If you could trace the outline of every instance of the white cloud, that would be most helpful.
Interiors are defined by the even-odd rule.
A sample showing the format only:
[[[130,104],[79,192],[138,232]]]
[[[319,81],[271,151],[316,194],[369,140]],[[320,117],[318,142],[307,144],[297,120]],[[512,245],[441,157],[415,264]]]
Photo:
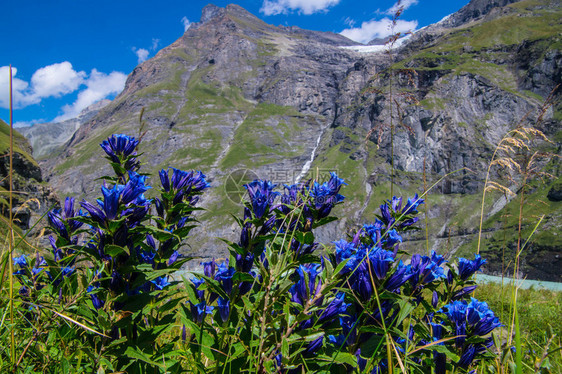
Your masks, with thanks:
[[[319,12],[326,12],[329,8],[338,4],[340,0],[264,0],[260,12],[267,16],[281,14],[287,14],[293,11],[297,11],[306,15],[308,15]]]
[[[418,0],[404,0],[400,1],[397,1],[392,7],[387,10],[386,10],[385,14],[392,15],[393,15],[401,8],[404,10],[408,9],[409,7],[418,3]]]
[[[32,104],[37,104],[43,99],[49,97],[59,97],[68,94],[77,90],[83,82],[86,75],[84,72],[78,72],[74,70],[70,62],[66,61],[43,67],[37,70],[31,77],[31,84],[15,77],[17,69],[12,67],[13,100],[14,108],[22,108]],[[4,66],[0,68],[0,87],[8,87],[9,83],[9,66]],[[7,89],[0,92],[0,106],[6,108],[9,106],[9,93]]]
[[[351,17],[346,17],[344,21],[345,24],[350,27],[354,27],[356,22],[356,21],[350,18]]]
[[[57,97],[73,92],[81,85],[86,74],[83,72],[75,72],[70,62],[66,61],[65,62],[54,64],[38,69],[33,75],[31,79],[31,83],[34,94],[40,98],[44,98],[52,96]]]
[[[133,47],[132,50],[136,55],[137,56],[137,60],[139,64],[147,60],[149,55],[149,51],[147,50],[146,49]]]
[[[0,69],[0,107],[5,108],[9,108],[9,81],[10,75],[9,70],[9,66],[2,66]],[[29,84],[21,79],[15,78],[17,72],[16,68],[12,67],[12,83],[13,99],[14,107],[18,107],[24,95],[23,93],[27,90]]]
[[[120,72],[115,71],[109,74],[106,74],[93,69],[84,84],[88,87],[80,92],[74,103],[63,106],[63,114],[54,119],[55,122],[61,121],[75,117],[84,109],[90,105],[109,96],[118,94],[123,90],[127,76]]]
[[[77,98],[74,103],[63,106],[63,114],[57,117],[54,121],[60,121],[74,117],[80,113],[86,107],[98,101],[121,92],[124,87],[127,76],[119,71],[106,74],[93,69],[89,75],[82,71],[76,72],[68,61],[39,68],[31,77],[31,83],[15,77],[17,73],[17,68],[12,67],[12,80],[14,108],[19,109],[34,104],[40,103],[42,99],[50,97],[60,97],[76,91],[82,86],[87,87],[79,92]],[[0,71],[0,107],[9,109],[9,66],[1,66]],[[36,123],[47,122],[43,118],[27,122],[16,122],[16,127],[28,126]]]
[[[188,30],[190,28],[191,24],[191,23],[187,17],[185,15],[181,20],[182,23],[184,27],[184,32]]]
[[[43,119],[34,119],[36,120],[26,121],[20,121],[13,123],[14,128],[29,127],[33,126],[35,124],[40,123],[44,123],[47,121]]]
[[[158,47],[160,42],[160,39],[153,38],[152,41],[151,50],[153,51],[157,50]]]
[[[361,23],[361,27],[346,29],[340,32],[340,34],[352,40],[362,43],[367,43],[376,38],[384,38],[399,32],[402,33],[415,30],[418,24],[418,21],[410,21],[398,20],[392,31],[392,20],[385,18],[381,20],[373,20]]]

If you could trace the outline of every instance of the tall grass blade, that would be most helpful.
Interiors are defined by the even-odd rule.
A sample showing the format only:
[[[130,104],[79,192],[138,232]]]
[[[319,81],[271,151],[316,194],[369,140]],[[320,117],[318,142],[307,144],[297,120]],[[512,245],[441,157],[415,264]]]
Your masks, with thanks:
[[[9,161],[9,228],[8,232],[9,238],[8,255],[9,277],[9,294],[10,316],[11,325],[10,330],[10,339],[11,343],[10,348],[10,356],[12,364],[16,364],[15,341],[15,333],[13,329],[14,323],[14,299],[13,290],[14,286],[13,281],[13,263],[12,259],[13,247],[13,214],[12,210],[13,206],[12,194],[13,186],[13,179],[12,181],[13,173],[13,107],[12,84],[12,68],[10,63],[9,70],[9,75],[10,117],[10,138]]]

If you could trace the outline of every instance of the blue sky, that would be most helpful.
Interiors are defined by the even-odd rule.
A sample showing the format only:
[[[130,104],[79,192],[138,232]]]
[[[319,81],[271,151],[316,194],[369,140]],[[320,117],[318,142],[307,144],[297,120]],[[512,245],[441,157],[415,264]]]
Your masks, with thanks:
[[[84,107],[104,98],[112,99],[122,90],[127,75],[141,62],[152,57],[162,48],[172,43],[181,36],[190,23],[199,21],[201,10],[210,0],[162,0],[157,2],[140,0],[19,0],[3,2],[3,16],[0,26],[0,118],[9,122],[8,99],[9,64],[13,66],[14,108],[14,122],[16,126],[67,119],[76,116]],[[396,4],[396,0],[241,0],[236,3],[268,23],[275,25],[297,26],[308,29],[341,33],[359,42],[365,42],[375,37],[384,37],[388,29],[386,23]],[[467,4],[469,0],[401,0],[404,8],[398,30],[415,30],[439,20]],[[213,4],[223,7],[233,1],[216,0]]]

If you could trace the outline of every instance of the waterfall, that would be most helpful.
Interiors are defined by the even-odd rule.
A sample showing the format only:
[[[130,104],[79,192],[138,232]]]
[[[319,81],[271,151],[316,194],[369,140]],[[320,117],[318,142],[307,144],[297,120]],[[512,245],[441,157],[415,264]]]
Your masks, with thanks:
[[[316,144],[312,151],[310,159],[304,164],[302,169],[300,173],[295,179],[295,184],[298,184],[303,177],[307,174],[310,169],[310,168],[315,156],[315,154],[320,144],[321,139],[324,132],[322,129],[316,141]]]

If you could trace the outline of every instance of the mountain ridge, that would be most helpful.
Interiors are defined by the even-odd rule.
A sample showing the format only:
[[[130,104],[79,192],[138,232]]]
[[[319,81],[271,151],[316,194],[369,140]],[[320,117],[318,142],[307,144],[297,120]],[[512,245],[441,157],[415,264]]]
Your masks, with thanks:
[[[439,183],[430,197],[430,227],[436,234],[431,246],[461,251],[472,242],[477,214],[476,201],[483,184],[485,170],[497,141],[521,119],[540,109],[541,103],[560,80],[561,58],[559,25],[550,25],[560,14],[560,7],[535,8],[534,3],[551,4],[548,0],[524,0],[491,8],[450,18],[466,19],[468,24],[430,27],[415,34],[410,41],[389,53],[360,53],[339,47],[339,37],[291,28],[268,25],[237,6],[205,7],[200,21],[190,28],[175,42],[133,70],[122,93],[77,132],[57,158],[41,162],[49,172],[49,180],[62,195],[75,194],[91,198],[100,193],[90,181],[100,174],[93,165],[100,165],[101,153],[96,145],[113,132],[139,134],[138,113],[145,107],[145,144],[150,144],[150,157],[143,168],[153,173],[162,167],[197,168],[207,173],[214,189],[201,202],[208,211],[201,218],[209,222],[195,235],[191,255],[220,256],[224,248],[208,237],[225,237],[234,239],[236,228],[227,215],[240,209],[226,190],[228,177],[238,169],[249,169],[254,175],[281,183],[290,183],[305,170],[338,171],[346,180],[347,203],[337,211],[343,218],[320,233],[320,240],[329,243],[355,224],[372,219],[381,198],[389,198],[390,160],[394,158],[398,194],[420,193],[423,169],[430,184],[455,170],[463,170]],[[559,105],[546,114],[541,130],[559,140]],[[400,103],[399,114],[393,113],[393,120],[404,125],[394,136],[395,155],[390,155],[389,102]],[[560,209],[555,201],[549,211],[552,222],[558,222]],[[546,252],[550,256],[560,252],[560,244],[555,240]],[[558,281],[561,275],[552,269],[542,275]],[[421,248],[414,234],[405,248]],[[387,100],[390,87],[398,94],[393,101]],[[543,28],[531,27],[533,19],[546,24]],[[511,17],[522,14],[520,25],[514,25]],[[479,9],[483,2],[478,0],[468,9]],[[411,95],[420,105],[404,100]],[[531,264],[526,271],[530,273],[537,267]],[[551,226],[543,237],[553,234]],[[544,240],[535,247],[544,247]]]

